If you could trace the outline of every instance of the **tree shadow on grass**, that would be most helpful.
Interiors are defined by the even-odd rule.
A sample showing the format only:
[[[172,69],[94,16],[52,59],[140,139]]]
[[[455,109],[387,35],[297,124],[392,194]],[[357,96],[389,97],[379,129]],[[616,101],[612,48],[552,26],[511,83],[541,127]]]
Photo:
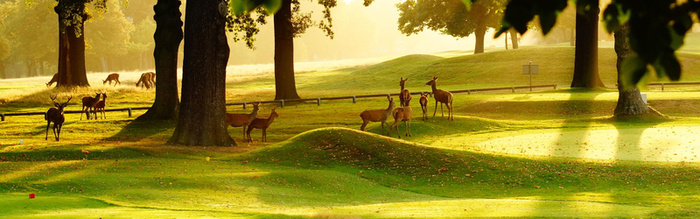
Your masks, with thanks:
[[[176,125],[177,121],[158,120],[148,121],[134,120],[125,126],[116,134],[112,136],[102,139],[104,141],[137,141],[149,138],[156,140],[161,140],[165,141],[169,138],[173,131]]]

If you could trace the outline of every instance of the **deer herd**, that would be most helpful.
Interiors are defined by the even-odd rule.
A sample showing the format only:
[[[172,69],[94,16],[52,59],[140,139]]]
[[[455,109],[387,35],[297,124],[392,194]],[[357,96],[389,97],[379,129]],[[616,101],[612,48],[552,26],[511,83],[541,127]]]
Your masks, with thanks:
[[[401,138],[398,128],[398,123],[403,122],[406,129],[405,136],[411,136],[411,122],[413,115],[413,111],[410,105],[412,98],[411,93],[405,87],[408,78],[401,77],[399,84],[401,88],[399,95],[400,106],[396,108],[393,97],[387,96],[388,106],[386,109],[365,110],[360,113],[363,123],[360,128],[363,132],[369,122],[380,122],[382,127],[381,134],[384,134],[384,127],[386,123],[388,127],[387,135],[390,136],[394,129],[397,133],[399,138]],[[225,116],[226,125],[233,127],[242,127],[242,131],[245,141],[252,142],[250,134],[253,129],[262,129],[262,142],[267,142],[266,134],[267,130],[273,122],[279,115],[273,107],[268,118],[257,118],[258,112],[260,108],[260,103],[254,103],[252,113],[226,113]],[[50,123],[54,123],[53,127],[55,140],[59,141],[60,132],[65,119],[63,111],[72,98],[72,96],[62,103],[56,102],[56,96],[50,96],[54,106],[47,111],[44,118],[47,122],[46,135],[46,139],[48,139],[48,131]],[[80,118],[82,121],[82,114],[85,114],[88,121],[91,117],[97,120],[99,112],[101,117],[106,119],[105,109],[107,94],[95,92],[95,96],[86,96],[82,98],[82,109]],[[444,110],[443,105],[447,107],[448,113],[447,120],[453,121],[453,97],[451,93],[437,88],[435,83],[439,78],[435,76],[424,85],[431,86],[433,96],[435,100],[434,118],[436,114],[438,101],[440,105],[442,117],[444,117]],[[151,72],[146,72],[141,75],[135,86],[148,89],[155,85],[155,73]],[[421,92],[419,100],[421,108],[423,121],[428,119],[428,105],[429,101],[428,97],[429,93]],[[109,83],[110,87],[114,81],[114,85],[121,84],[118,73],[112,73],[103,81],[103,85]],[[50,82],[46,83],[47,87],[57,82],[57,74],[54,74]],[[394,121],[390,126],[387,120],[392,117]]]

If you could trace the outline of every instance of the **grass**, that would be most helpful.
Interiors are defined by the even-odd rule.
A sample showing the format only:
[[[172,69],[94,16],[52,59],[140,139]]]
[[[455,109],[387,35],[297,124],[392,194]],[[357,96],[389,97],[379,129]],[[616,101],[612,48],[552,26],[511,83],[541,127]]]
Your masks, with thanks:
[[[188,147],[163,145],[172,133],[176,123],[136,122],[124,112],[112,112],[103,120],[79,120],[78,114],[68,114],[60,142],[44,140],[45,126],[42,116],[8,117],[0,126],[0,218],[85,217],[130,218],[214,217],[218,218],[357,217],[377,218],[430,217],[691,217],[700,214],[700,200],[696,187],[700,179],[697,134],[699,118],[697,88],[675,87],[663,92],[655,88],[645,89],[651,106],[668,115],[671,119],[610,120],[617,96],[613,88],[592,92],[564,89],[519,93],[479,93],[455,95],[455,122],[448,122],[438,114],[426,121],[414,117],[412,137],[381,136],[379,123],[370,123],[367,133],[359,131],[361,110],[386,108],[385,98],[363,99],[354,104],[349,100],[325,101],[321,104],[293,104],[277,109],[280,116],[268,131],[268,144],[260,142],[260,131],[253,131],[254,143],[242,143],[241,128],[229,128],[229,134],[240,143],[238,147]],[[441,77],[438,86],[458,89],[522,85],[508,76],[523,76],[498,66],[520,66],[524,56],[556,67],[554,72],[540,66],[542,82],[568,84],[567,65],[544,58],[574,52],[569,48],[532,48],[514,51],[461,56],[413,55],[371,65],[372,60],[355,65],[340,62],[339,69],[308,69],[297,75],[301,96],[330,96],[369,93],[396,92],[399,77],[410,77],[409,88],[414,91],[428,90],[420,79],[436,74]],[[97,85],[92,88],[65,90],[46,89],[38,78],[24,80],[0,81],[1,112],[42,112],[49,106],[47,95],[60,92],[62,97],[73,95],[75,99],[101,90],[109,93],[108,108],[150,106],[154,92],[123,85],[115,88]],[[273,81],[263,67],[253,65],[250,70],[231,73],[227,98],[229,102],[271,99]],[[271,105],[263,105],[259,113],[263,117],[270,113]],[[239,107],[230,107],[227,111],[250,112]],[[686,55],[683,62],[692,62],[697,56]],[[127,82],[136,73],[125,73]],[[28,193],[36,193],[36,199],[28,199]],[[67,110],[78,110],[74,103]]]

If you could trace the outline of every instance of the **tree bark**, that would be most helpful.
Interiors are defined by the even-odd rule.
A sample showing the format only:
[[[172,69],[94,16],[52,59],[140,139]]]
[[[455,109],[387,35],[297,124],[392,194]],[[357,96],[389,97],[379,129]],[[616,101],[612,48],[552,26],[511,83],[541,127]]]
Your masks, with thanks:
[[[576,38],[575,32],[576,32],[575,28],[571,28],[570,31],[570,46],[575,46],[576,44],[575,40]]]
[[[155,59],[156,80],[156,93],[155,100],[151,108],[144,114],[136,119],[153,120],[174,120],[178,119],[179,105],[177,76],[178,54],[179,46],[183,38],[181,15],[179,8],[181,4],[181,0],[159,0],[154,7],[154,19],[157,24],[154,36],[155,43],[155,47],[153,55]],[[142,64],[144,59],[140,59]]]
[[[90,86],[87,80],[85,62],[85,51],[84,24],[87,17],[85,10],[85,4],[73,1],[70,3],[64,3],[67,1],[60,1],[54,9],[58,16],[59,22],[59,44],[58,77],[57,87],[86,86]],[[76,30],[75,26],[64,26],[65,21],[74,17],[73,15],[79,17],[79,24],[81,28]]]
[[[226,128],[225,115],[226,67],[229,55],[229,48],[225,31],[226,15],[228,14],[226,0],[199,0],[186,2],[186,14],[184,32],[184,52],[182,90],[182,101],[180,107],[178,122],[173,135],[167,143],[172,144],[179,144],[189,146],[232,146],[236,143],[229,135]]]
[[[291,20],[292,16],[291,9],[291,0],[282,0],[281,8],[275,13],[274,18],[275,55],[274,56],[276,93],[275,100],[286,99],[300,99],[296,89],[294,70],[294,48],[293,35],[294,31]]]
[[[600,79],[598,71],[598,14],[599,12],[598,1],[596,0],[593,8],[586,10],[579,7],[585,7],[577,5],[577,11],[584,11],[584,14],[576,13],[576,39],[575,60],[574,74],[571,87],[588,88],[603,87],[604,85]]]
[[[621,25],[619,30],[615,31],[614,35],[615,41],[615,51],[617,54],[617,60],[616,64],[618,75],[618,87],[619,95],[617,104],[613,114],[617,117],[621,117],[646,114],[650,112],[649,108],[643,101],[639,88],[635,85],[632,87],[624,87],[626,86],[622,81],[622,64],[625,59],[634,54],[629,43],[629,23]]]
[[[487,29],[485,25],[479,24],[478,25],[475,31],[475,36],[476,40],[475,45],[474,54],[484,53],[484,44],[485,34]]]
[[[518,49],[519,47],[519,43],[517,30],[513,29],[512,29],[508,32],[510,32],[512,45],[512,49]]]

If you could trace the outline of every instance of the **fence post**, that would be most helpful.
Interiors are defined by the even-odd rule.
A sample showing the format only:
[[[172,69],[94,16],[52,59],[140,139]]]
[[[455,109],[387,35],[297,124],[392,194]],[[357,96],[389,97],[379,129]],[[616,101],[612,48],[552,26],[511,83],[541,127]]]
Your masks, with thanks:
[[[280,100],[281,104],[281,108],[284,108],[284,99],[282,99]]]
[[[246,109],[247,103],[248,102],[243,102],[243,109]]]
[[[387,97],[390,98],[392,96],[389,94],[387,94]]]
[[[471,94],[471,90],[467,90],[468,94]]]
[[[664,91],[664,83],[661,83],[662,91]]]
[[[356,103],[356,96],[353,95],[352,100],[353,98],[353,103]]]
[[[555,84],[553,87],[554,91],[555,90],[557,89],[557,85]]]
[[[321,100],[320,96],[318,99],[317,97],[317,105],[320,106]]]
[[[515,93],[515,88],[514,87],[510,88],[512,89],[512,93]]]
[[[128,117],[131,117],[132,115],[132,109],[130,106],[128,109]]]
[[[0,121],[5,121],[5,114],[3,113],[4,114],[0,114]]]

